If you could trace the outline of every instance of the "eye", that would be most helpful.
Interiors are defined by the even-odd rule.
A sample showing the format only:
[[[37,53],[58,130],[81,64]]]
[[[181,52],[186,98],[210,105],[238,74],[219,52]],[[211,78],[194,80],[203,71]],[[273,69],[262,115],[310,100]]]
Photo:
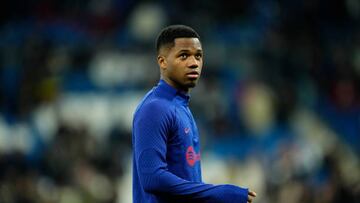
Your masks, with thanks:
[[[200,54],[196,54],[195,57],[195,58],[199,60],[200,59],[202,58],[202,54],[198,53]]]
[[[185,53],[183,53],[178,56],[182,59],[185,59],[189,56]]]

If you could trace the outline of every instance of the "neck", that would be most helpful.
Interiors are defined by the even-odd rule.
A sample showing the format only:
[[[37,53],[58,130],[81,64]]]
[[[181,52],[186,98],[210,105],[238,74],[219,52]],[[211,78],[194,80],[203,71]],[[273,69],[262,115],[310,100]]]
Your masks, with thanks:
[[[188,94],[189,92],[190,94],[190,88],[181,87],[180,85],[168,78],[162,77],[161,75],[161,79],[165,81],[168,84],[178,90]]]

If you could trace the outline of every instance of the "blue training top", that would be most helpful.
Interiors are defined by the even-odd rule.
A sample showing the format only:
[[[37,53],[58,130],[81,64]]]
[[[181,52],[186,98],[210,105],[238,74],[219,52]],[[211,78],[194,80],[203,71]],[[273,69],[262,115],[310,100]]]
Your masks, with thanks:
[[[132,137],[133,151],[133,203],[163,203],[186,202],[247,203],[248,189],[230,185],[218,185],[206,184],[202,182],[200,161],[199,138],[198,130],[188,105],[190,96],[178,90],[167,84],[164,80],[160,80],[159,84],[150,91],[147,94],[137,108],[133,120],[133,133]]]

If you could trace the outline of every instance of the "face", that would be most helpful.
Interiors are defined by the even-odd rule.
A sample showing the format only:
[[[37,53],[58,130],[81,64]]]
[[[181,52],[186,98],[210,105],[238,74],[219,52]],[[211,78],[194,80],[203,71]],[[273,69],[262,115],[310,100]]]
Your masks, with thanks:
[[[203,56],[202,47],[200,42],[198,38],[176,38],[173,47],[163,47],[160,51],[158,58],[158,63],[160,67],[162,78],[169,84],[177,89],[187,92],[190,90],[188,89],[195,87],[200,77],[203,64]]]

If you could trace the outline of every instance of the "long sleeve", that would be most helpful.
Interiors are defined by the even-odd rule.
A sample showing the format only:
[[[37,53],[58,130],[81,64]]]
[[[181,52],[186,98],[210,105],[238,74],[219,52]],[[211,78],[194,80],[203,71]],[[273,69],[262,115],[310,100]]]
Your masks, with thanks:
[[[168,165],[166,159],[168,136],[172,132],[172,128],[175,122],[173,112],[166,104],[159,102],[151,102],[143,105],[139,111],[135,114],[133,126],[133,132],[134,160],[136,163],[137,176],[144,191],[148,193],[163,195],[186,201],[207,202],[228,202],[247,203],[248,190],[246,189],[231,185],[215,185],[185,180],[175,175],[168,170]]]

